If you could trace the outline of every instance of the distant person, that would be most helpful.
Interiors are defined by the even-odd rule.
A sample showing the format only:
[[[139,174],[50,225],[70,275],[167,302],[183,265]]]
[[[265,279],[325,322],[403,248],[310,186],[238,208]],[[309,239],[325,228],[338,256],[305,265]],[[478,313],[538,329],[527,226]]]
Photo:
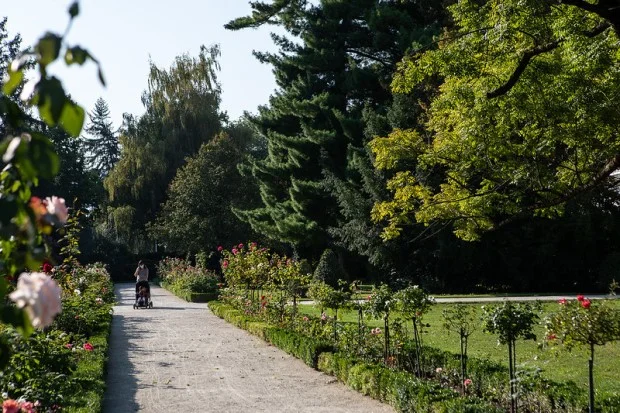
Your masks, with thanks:
[[[149,270],[148,269],[142,260],[140,260],[136,269],[134,273],[136,280],[136,301],[138,298],[139,290],[141,286],[148,285]]]

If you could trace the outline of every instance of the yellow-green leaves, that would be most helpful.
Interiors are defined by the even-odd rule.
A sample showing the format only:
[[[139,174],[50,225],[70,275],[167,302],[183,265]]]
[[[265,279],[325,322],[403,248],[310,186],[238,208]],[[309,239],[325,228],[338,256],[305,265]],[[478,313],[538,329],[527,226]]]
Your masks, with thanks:
[[[482,5],[477,1],[461,0],[450,7],[455,26],[441,35],[436,48],[406,59],[400,64],[392,84],[393,92],[412,94],[430,84],[439,85],[429,104],[424,103],[425,121],[422,142],[417,132],[395,131],[386,138],[376,138],[371,143],[377,168],[390,171],[409,170],[396,175],[388,184],[394,199],[374,206],[373,219],[387,222],[384,238],[398,236],[401,227],[415,221],[427,224],[449,221],[460,238],[472,240],[516,215],[553,217],[560,214],[567,199],[604,181],[598,176],[620,151],[620,117],[613,97],[620,95],[619,40],[615,32],[596,15],[575,7],[563,5],[549,7],[548,3],[535,0],[491,0]]]
[[[394,169],[398,166],[399,162],[410,159],[414,159],[425,150],[426,146],[417,132],[413,130],[404,130],[396,129],[386,138],[382,138],[378,137],[372,140],[369,145],[375,157],[375,166],[379,169]]]

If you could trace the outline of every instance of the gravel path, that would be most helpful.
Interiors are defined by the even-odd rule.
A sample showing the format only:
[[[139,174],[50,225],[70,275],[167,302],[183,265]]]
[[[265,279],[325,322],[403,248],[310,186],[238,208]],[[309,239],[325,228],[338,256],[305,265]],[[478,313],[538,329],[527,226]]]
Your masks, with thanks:
[[[154,309],[133,310],[134,284],[120,284],[115,287],[118,303],[114,310],[111,338],[104,412],[108,413],[143,412],[151,413],[176,411],[199,412],[319,412],[331,413],[348,412],[395,412],[391,407],[364,396],[348,388],[331,377],[308,367],[304,363],[214,316],[205,304],[188,303],[157,287],[152,287]]]

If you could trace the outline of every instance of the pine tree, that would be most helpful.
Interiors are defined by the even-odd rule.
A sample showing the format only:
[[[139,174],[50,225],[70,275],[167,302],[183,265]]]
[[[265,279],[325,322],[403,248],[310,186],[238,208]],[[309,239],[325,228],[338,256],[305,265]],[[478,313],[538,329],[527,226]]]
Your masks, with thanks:
[[[417,33],[417,40],[430,35],[415,22],[422,8],[415,2],[363,0],[354,2],[342,1],[323,1],[317,6],[304,1],[279,1],[272,4],[253,3],[254,12],[251,17],[245,17],[229,23],[228,29],[252,27],[265,23],[280,25],[301,41],[292,41],[282,36],[272,36],[282,52],[277,54],[255,53],[261,61],[273,65],[279,90],[270,100],[270,106],[259,109],[259,114],[251,119],[268,141],[269,155],[264,159],[245,166],[245,171],[260,180],[263,207],[251,210],[237,211],[238,216],[250,223],[255,230],[273,239],[293,244],[302,256],[316,259],[333,241],[328,229],[338,225],[341,217],[337,201],[324,186],[325,176],[345,177],[351,148],[363,148],[365,141],[363,115],[364,108],[389,103],[391,96],[389,89],[390,76]],[[435,13],[427,13],[426,27],[433,27]]]
[[[108,105],[101,97],[96,102],[93,110],[89,115],[90,121],[84,131],[90,136],[83,138],[87,161],[90,168],[96,170],[102,178],[106,176],[118,161],[120,157],[120,147],[117,133],[114,129],[110,117],[110,113]]]

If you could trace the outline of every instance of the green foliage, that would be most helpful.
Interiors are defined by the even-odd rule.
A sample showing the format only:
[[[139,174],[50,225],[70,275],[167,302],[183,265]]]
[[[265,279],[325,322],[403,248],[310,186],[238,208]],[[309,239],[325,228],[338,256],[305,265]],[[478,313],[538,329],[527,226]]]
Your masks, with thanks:
[[[83,126],[84,111],[67,96],[59,79],[49,74],[46,67],[57,59],[64,48],[68,54],[72,49],[66,43],[65,37],[73,19],[77,14],[76,7],[71,7],[69,27],[62,36],[49,32],[42,36],[34,47],[18,55],[19,38],[6,42],[5,18],[0,26],[0,65],[9,79],[2,85],[0,96],[0,118],[2,126],[0,149],[2,156],[2,172],[0,176],[0,261],[0,289],[2,322],[16,327],[26,334],[32,329],[23,311],[12,306],[4,300],[8,287],[7,280],[13,280],[22,270],[37,270],[48,253],[42,236],[51,234],[53,227],[63,223],[63,212],[49,210],[51,206],[32,196],[32,190],[41,179],[51,179],[59,172],[59,159],[49,138],[33,126],[29,108],[37,107],[39,116],[43,123],[49,127],[59,126],[72,136],[78,136]],[[22,103],[17,103],[15,95],[23,85],[25,71],[34,67],[39,75],[31,79],[21,93]],[[8,361],[9,344],[2,339],[0,349],[2,366]],[[89,59],[98,63],[89,53],[84,51],[83,60]]]
[[[337,286],[338,280],[346,279],[344,271],[336,253],[331,249],[325,249],[322,254],[314,272],[314,280],[321,281],[333,286]]]
[[[104,222],[115,231],[117,236],[134,250],[149,250],[151,245],[145,232],[146,223],[154,220],[160,210],[160,205],[166,198],[166,192],[179,167],[185,163],[186,157],[195,155],[203,144],[212,140],[221,130],[226,117],[220,110],[221,89],[217,79],[219,47],[215,46],[208,48],[203,46],[197,58],[186,55],[178,56],[168,70],[162,69],[151,63],[147,90],[144,94],[145,113],[139,117],[126,115],[119,139],[121,150],[120,158],[104,181],[109,200]]]
[[[88,136],[82,138],[85,149],[87,153],[88,164],[91,169],[98,172],[99,176],[105,177],[118,161],[120,156],[120,149],[117,135],[110,118],[110,114],[108,104],[100,97],[96,102],[93,110],[89,115],[90,122],[85,129]]]
[[[363,1],[352,2],[338,1],[312,3],[303,1],[253,2],[253,15],[233,20],[227,27],[235,30],[273,24],[281,27],[291,36],[275,36],[274,41],[280,49],[280,53],[256,53],[258,59],[273,66],[279,89],[267,106],[259,109],[259,114],[250,118],[267,141],[268,155],[263,159],[246,163],[242,170],[258,179],[263,204],[257,208],[240,210],[238,216],[252,225],[254,230],[274,240],[293,244],[302,257],[316,260],[327,246],[332,245],[332,236],[345,249],[351,242],[357,251],[375,255],[379,247],[376,227],[368,221],[369,205],[365,198],[359,205],[352,205],[364,195],[353,155],[363,149],[367,140],[363,118],[365,109],[382,113],[392,100],[385,86],[389,82],[396,64],[413,43],[428,40],[437,29],[439,4],[415,1]],[[364,240],[369,235],[369,226],[374,236],[369,242]]]
[[[436,43],[439,47],[433,50],[422,49],[403,60],[392,85],[395,93],[409,93],[440,78],[441,85],[426,111],[425,133],[411,130],[396,131],[386,139],[378,138],[372,141],[378,168],[389,168],[396,163],[415,159],[417,167],[398,172],[387,185],[394,195],[391,200],[377,204],[373,213],[375,220],[387,223],[384,237],[393,238],[414,219],[425,224],[451,221],[458,237],[468,240],[478,239],[481,233],[506,223],[520,216],[556,217],[562,214],[567,200],[608,182],[611,173],[620,166],[619,141],[615,133],[620,118],[615,114],[613,101],[604,97],[616,95],[620,82],[617,71],[618,47],[617,31],[587,7],[579,8],[564,4],[554,5],[546,1],[514,1],[489,2],[461,1],[448,7],[455,25],[445,31]]]
[[[236,165],[252,155],[260,152],[261,144],[254,133],[247,125],[240,123],[231,126],[200,147],[199,152],[187,159],[186,163],[178,170],[167,191],[167,200],[162,205],[157,220],[149,226],[149,233],[170,251],[199,251],[210,245],[232,244],[253,235],[251,228],[240,221],[232,212],[232,208],[244,208],[255,204],[259,198],[252,177],[241,177]]]
[[[590,352],[589,367],[589,384],[590,412],[595,412],[595,393],[593,375],[595,346],[602,346],[610,342],[620,340],[620,311],[615,308],[610,308],[606,302],[598,303],[593,303],[583,296],[578,296],[576,301],[560,300],[561,310],[550,315],[547,320],[548,339],[555,340],[558,334],[562,343],[569,349],[577,345],[588,347]]]
[[[581,295],[578,300],[561,300],[559,311],[551,314],[546,318],[547,334],[547,339],[551,338],[560,340],[569,350],[576,346],[603,346],[608,343],[620,340],[620,312],[617,308],[613,308],[605,301],[591,301]]]
[[[532,340],[536,340],[536,336],[532,331],[534,325],[539,318],[538,314],[539,308],[527,303],[514,303],[510,301],[505,301],[502,305],[490,306],[483,306],[483,327],[484,331],[497,335],[499,343],[505,345],[513,342],[520,338]]]
[[[185,297],[191,297],[192,294],[203,294],[208,295],[213,298],[216,298],[219,290],[219,279],[216,274],[201,266],[193,266],[187,261],[179,259],[167,258],[159,262],[157,269],[158,275],[167,288],[171,290],[174,294]]]
[[[308,365],[315,368],[317,367],[318,358],[321,353],[332,350],[332,346],[328,342],[303,335],[296,332],[267,325],[268,324],[252,322],[252,318],[244,315],[241,311],[224,304],[214,302],[209,304],[211,310],[216,315],[242,328],[244,328],[266,340],[290,354],[302,360]],[[256,329],[247,329],[248,324],[253,324]]]

